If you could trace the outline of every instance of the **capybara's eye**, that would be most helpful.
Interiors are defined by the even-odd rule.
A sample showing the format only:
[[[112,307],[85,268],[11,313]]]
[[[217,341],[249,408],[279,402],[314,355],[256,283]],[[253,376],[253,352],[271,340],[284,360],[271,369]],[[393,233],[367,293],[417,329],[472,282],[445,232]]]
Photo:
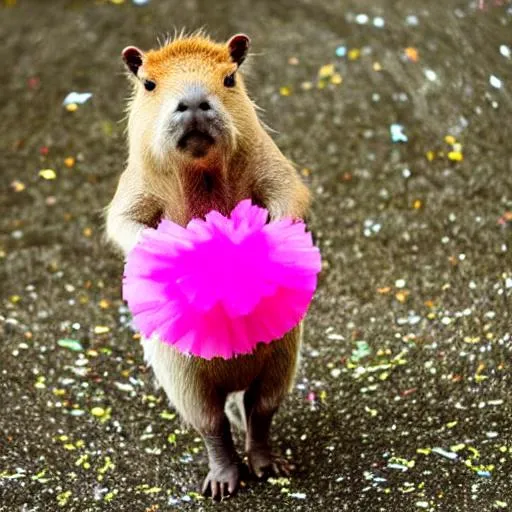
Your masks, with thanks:
[[[224,86],[227,87],[234,87],[236,82],[235,81],[235,75],[234,73],[229,75],[224,78]]]
[[[151,91],[155,89],[156,85],[156,83],[150,80],[145,80],[144,82],[144,86],[147,91]]]

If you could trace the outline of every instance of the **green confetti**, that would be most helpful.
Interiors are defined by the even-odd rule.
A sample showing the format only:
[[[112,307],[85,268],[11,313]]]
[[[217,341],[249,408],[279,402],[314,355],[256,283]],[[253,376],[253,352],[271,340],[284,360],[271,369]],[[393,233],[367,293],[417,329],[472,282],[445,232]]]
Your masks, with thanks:
[[[57,500],[58,504],[60,507],[64,507],[68,502],[70,497],[71,497],[72,493],[71,491],[65,491],[57,495]]]
[[[371,354],[371,350],[367,342],[365,341],[356,341],[356,348],[352,351],[351,360],[355,362],[359,361],[364,358],[370,355]]]
[[[81,345],[80,341],[68,338],[58,339],[57,344],[61,347],[69,349],[73,351],[81,351],[83,350],[83,346]]]
[[[176,418],[176,414],[175,413],[171,413],[167,411],[164,411],[160,413],[160,417],[167,420],[172,420]]]

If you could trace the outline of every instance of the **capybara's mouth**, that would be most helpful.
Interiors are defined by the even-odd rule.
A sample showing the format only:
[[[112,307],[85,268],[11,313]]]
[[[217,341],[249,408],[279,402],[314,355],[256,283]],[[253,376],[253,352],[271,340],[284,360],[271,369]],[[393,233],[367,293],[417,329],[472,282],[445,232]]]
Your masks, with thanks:
[[[178,148],[191,153],[194,158],[201,158],[207,154],[211,146],[215,143],[215,139],[207,132],[196,129],[192,129],[184,134],[178,141]]]

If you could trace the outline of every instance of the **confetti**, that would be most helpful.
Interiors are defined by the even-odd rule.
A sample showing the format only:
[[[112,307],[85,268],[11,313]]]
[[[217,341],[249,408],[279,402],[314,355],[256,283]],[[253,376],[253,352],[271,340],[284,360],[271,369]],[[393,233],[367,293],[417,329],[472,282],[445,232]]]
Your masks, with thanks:
[[[74,167],[75,163],[75,158],[73,157],[67,157],[64,161],[65,166],[69,168],[70,168]]]
[[[79,340],[72,339],[68,338],[58,339],[57,344],[61,347],[66,348],[73,351],[83,351],[83,347]]]
[[[333,64],[327,64],[320,67],[320,68],[318,72],[318,77],[319,79],[323,79],[330,78],[334,73],[335,72],[335,68]]]
[[[105,415],[106,414],[106,410],[104,408],[100,407],[95,407],[91,409],[91,414],[96,417],[101,417]]]
[[[384,18],[383,18],[379,16],[373,18],[373,25],[377,28],[382,28],[385,26],[385,22]]]
[[[437,80],[437,73],[434,71],[430,69],[426,69],[424,72],[427,79],[432,82]]]
[[[44,179],[47,180],[55,180],[57,177],[57,173],[52,169],[43,169],[39,171],[39,176]]]
[[[15,180],[11,182],[11,187],[14,191],[18,193],[23,191],[26,189],[26,185],[22,182],[18,180]]]
[[[405,20],[405,24],[408,26],[418,26],[419,24],[419,20],[417,16],[415,15],[408,15]]]
[[[452,451],[447,451],[442,448],[438,447],[434,447],[433,449],[432,447],[432,452],[437,454],[443,457],[447,458],[451,460],[456,460],[458,457],[457,453],[451,452]]]
[[[92,93],[86,93],[70,92],[65,98],[63,101],[63,104],[65,107],[71,105],[79,105],[83,104],[89,100],[92,96]]]
[[[352,351],[351,360],[352,361],[357,362],[371,354],[371,350],[367,342],[365,341],[356,341],[356,348]]]
[[[357,16],[356,14],[355,20],[357,24],[367,24],[369,20],[369,18],[367,14],[358,14]]]
[[[502,87],[502,80],[495,76],[496,75],[491,75],[489,79],[489,82],[492,87],[499,89]]]
[[[419,59],[419,54],[417,49],[412,47],[409,47],[405,48],[405,55],[407,59],[413,62],[417,62]]]
[[[352,61],[358,60],[361,54],[361,53],[360,49],[354,48],[352,49],[350,49],[348,53],[348,59]]]
[[[390,125],[390,133],[391,139],[393,143],[403,142],[407,142],[408,140],[408,136],[404,133],[404,129],[405,129],[403,125],[395,123],[394,123]]]
[[[340,46],[336,48],[335,53],[336,56],[342,58],[346,56],[347,54],[347,48],[344,46]]]

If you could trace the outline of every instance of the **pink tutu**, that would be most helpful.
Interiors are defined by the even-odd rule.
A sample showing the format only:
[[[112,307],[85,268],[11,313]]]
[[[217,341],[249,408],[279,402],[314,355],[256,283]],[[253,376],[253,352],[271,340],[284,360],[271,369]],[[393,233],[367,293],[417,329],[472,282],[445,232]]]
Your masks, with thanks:
[[[208,359],[215,357],[230,358],[236,355],[251,353],[259,342],[268,343],[281,337],[300,322],[304,316],[314,294],[321,265],[320,251],[312,244],[311,234],[305,231],[305,223],[286,219],[266,223],[268,213],[265,209],[252,205],[250,199],[239,202],[228,219],[215,210],[207,214],[205,220],[193,219],[185,228],[164,219],[156,229],[146,229],[139,244],[128,254],[123,283],[123,296],[131,310],[136,328],[146,337],[156,336],[162,341],[172,345],[182,352]]]

